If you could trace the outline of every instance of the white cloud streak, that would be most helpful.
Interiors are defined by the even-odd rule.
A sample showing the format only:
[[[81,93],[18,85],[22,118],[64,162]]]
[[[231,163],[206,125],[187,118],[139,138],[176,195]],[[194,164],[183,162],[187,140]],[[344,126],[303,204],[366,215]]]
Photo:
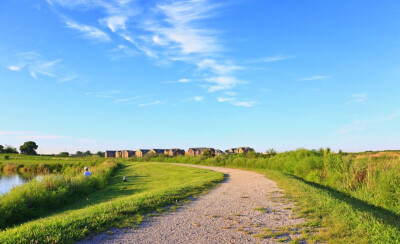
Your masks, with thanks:
[[[100,41],[107,42],[111,41],[110,37],[106,33],[95,27],[83,24],[80,24],[71,20],[66,20],[66,22],[65,22],[68,28],[74,29],[79,31],[79,32],[83,33],[84,37],[91,39],[95,39]]]
[[[21,69],[21,67],[15,66],[8,66],[7,68],[12,71],[20,71]]]
[[[100,23],[106,26],[113,32],[115,32],[119,30],[125,30],[126,28],[125,24],[127,20],[127,17],[125,16],[112,16],[100,20]]]
[[[267,63],[281,61],[291,59],[293,59],[293,57],[289,56],[275,55],[277,56],[272,56],[259,58],[250,60],[249,59],[248,63]]]
[[[17,65],[11,65],[7,67],[9,69],[13,71],[21,71],[26,70],[32,78],[36,79],[36,80],[41,78],[41,76],[54,78],[58,79],[56,81],[61,83],[69,81],[79,77],[77,75],[73,75],[69,72],[66,72],[64,68],[60,68],[61,59],[57,59],[49,61],[45,61],[39,53],[31,51],[32,52],[23,52],[16,54],[16,60],[13,62]],[[70,73],[69,75],[66,74]]]
[[[212,83],[213,83],[213,85],[207,86],[209,92],[213,92],[223,90],[235,88],[234,87],[238,84],[242,82],[238,80],[234,77],[224,76],[216,76],[218,77],[214,77],[206,79],[207,82]]]
[[[162,102],[157,100],[158,101],[156,101],[149,103],[143,103],[138,105],[138,107],[142,107],[155,105],[162,104]]]
[[[134,101],[142,97],[143,96],[133,96],[135,97],[125,98],[117,99],[113,102],[118,103],[126,103]]]
[[[217,100],[218,102],[222,102],[222,103],[226,102],[235,106],[246,107],[252,107],[256,105],[257,103],[256,101],[246,100],[237,100],[236,98],[228,97],[230,98],[224,97],[218,97]]]
[[[299,79],[299,81],[307,81],[318,80],[330,78],[330,76],[326,76],[316,75],[317,76],[308,77]]]

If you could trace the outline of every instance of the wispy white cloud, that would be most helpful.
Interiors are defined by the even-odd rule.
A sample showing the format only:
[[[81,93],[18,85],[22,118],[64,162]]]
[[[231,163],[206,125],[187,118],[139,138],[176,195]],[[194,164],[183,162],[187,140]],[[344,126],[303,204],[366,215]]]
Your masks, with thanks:
[[[205,86],[207,87],[209,92],[213,92],[221,90],[230,89],[234,88],[237,84],[242,83],[242,82],[238,80],[234,77],[226,76],[216,76],[218,77],[214,77],[206,79],[205,80],[210,83],[213,83],[213,85]]]
[[[196,101],[202,101],[204,98],[200,96],[195,96],[194,99]]]
[[[56,77],[58,76],[53,73],[53,67],[62,60],[58,59],[56,60],[46,62],[44,61],[38,60],[37,59],[35,63],[29,65],[28,70],[29,70],[29,74],[35,79],[38,79],[38,74],[52,77]]]
[[[144,53],[149,57],[157,59],[158,57],[157,53],[152,50],[144,45],[140,44],[131,36],[125,33],[120,34],[120,36],[128,42],[132,44],[140,51]]]
[[[189,83],[193,81],[194,80],[186,78],[182,78],[176,81],[166,81],[163,83]]]
[[[209,69],[213,72],[217,74],[222,75],[226,74],[231,73],[234,71],[244,69],[243,67],[237,66],[233,64],[228,63],[224,64],[222,64],[213,59],[204,59],[197,64],[200,70],[201,69]]]
[[[192,80],[185,78],[181,78],[183,79],[179,79],[178,82],[181,83],[186,83],[191,81]]]
[[[276,55],[277,56],[272,56],[259,58],[250,60],[249,59],[248,63],[268,63],[273,62],[286,60],[291,59],[293,59],[294,58],[290,56]]]
[[[231,104],[235,106],[248,107],[252,107],[256,105],[257,103],[256,101],[246,100],[237,100],[236,98],[228,97],[218,97],[217,100],[219,102],[226,102]]]
[[[207,25],[206,19],[212,18],[218,14],[216,10],[223,5],[219,3],[215,4],[208,0],[182,0],[159,2],[149,9],[133,10],[138,8],[135,2],[127,1],[79,0],[75,1],[67,0],[51,0],[54,5],[55,1],[59,5],[73,9],[92,8],[103,8],[106,16],[101,17],[99,21],[100,25],[109,29],[113,32],[110,36],[96,27],[77,23],[67,18],[67,25],[72,28],[84,33],[87,37],[100,39],[104,41],[110,41],[113,34],[125,40],[127,45],[120,45],[112,52],[124,52],[128,46],[133,48],[151,58],[159,65],[176,61],[188,63],[197,68],[196,80],[203,83],[201,86],[211,92],[235,88],[239,84],[245,83],[236,78],[235,72],[246,69],[223,57],[224,47],[219,38],[220,32]],[[271,62],[291,58],[277,55],[273,57],[266,57],[258,61]],[[177,81],[177,83],[187,83],[193,79],[184,78]]]
[[[79,31],[80,32],[84,35],[84,37],[91,39],[95,39],[100,41],[107,42],[111,41],[111,39],[108,34],[95,27],[83,24],[80,24],[71,20],[68,20],[68,18],[65,22],[68,28],[74,29]]]
[[[117,103],[126,103],[134,101],[139,99],[143,96],[136,96],[128,98],[123,98],[117,99],[113,102]]]
[[[317,76],[308,77],[299,79],[299,81],[307,81],[318,80],[330,78],[330,76],[315,75]]]
[[[71,75],[73,76],[69,76],[61,78],[58,79],[57,82],[62,83],[70,81],[75,79],[78,77],[75,75]]]
[[[163,22],[161,22],[157,19],[152,19],[147,21],[145,27],[147,30],[152,32],[160,38],[174,44],[171,48],[178,49],[183,54],[190,54],[194,53],[209,54],[217,52],[221,50],[221,47],[218,42],[214,32],[212,30],[198,27],[198,21],[203,19],[213,17],[211,10],[215,9],[218,5],[212,4],[205,0],[193,0],[191,1],[176,1],[157,5],[156,9]],[[193,24],[197,20],[197,25]]]
[[[127,20],[127,17],[125,16],[111,16],[100,20],[100,23],[106,26],[113,32],[115,32],[119,30],[125,30],[126,28],[125,24]]]
[[[154,35],[152,38],[152,40],[155,45],[159,45],[164,46],[168,44],[168,41],[164,39],[163,39],[159,36],[158,35]]]
[[[7,67],[9,70],[14,71],[20,71],[22,67],[17,66],[13,66],[11,65]]]
[[[189,98],[182,101],[183,102],[187,102],[194,101],[199,102],[204,100],[204,97],[200,96],[196,96]]]
[[[15,59],[13,62],[14,64],[8,66],[7,68],[13,71],[27,71],[32,78],[36,79],[40,79],[42,77],[40,76],[56,78],[58,82],[64,82],[72,79],[72,75],[66,75],[65,67],[59,67],[59,63],[61,63],[61,59],[50,60],[50,61],[44,59],[39,53],[31,51],[32,52],[22,52],[15,55]],[[77,78],[76,74],[73,78]]]
[[[162,102],[158,100],[150,103],[143,103],[138,105],[138,107],[142,107],[154,105],[162,104]]]
[[[115,60],[120,58],[131,57],[137,55],[138,53],[137,51],[125,45],[121,44],[111,50],[112,54],[112,59]]]
[[[361,103],[365,102],[367,98],[367,94],[365,93],[361,93],[359,94],[353,94],[351,97],[352,100],[350,101],[353,103]]]

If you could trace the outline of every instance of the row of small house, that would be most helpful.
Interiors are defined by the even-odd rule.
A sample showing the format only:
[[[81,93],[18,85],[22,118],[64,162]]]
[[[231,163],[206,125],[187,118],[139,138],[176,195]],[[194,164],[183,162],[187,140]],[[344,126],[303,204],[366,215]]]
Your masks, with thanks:
[[[221,155],[227,153],[227,154],[240,153],[246,153],[254,150],[253,148],[247,147],[232,148],[227,150],[224,152],[218,149],[202,147],[200,148],[189,148],[188,151],[176,148],[172,149],[139,149],[135,151],[131,150],[113,151],[105,151],[105,157],[108,158],[118,157],[127,158],[136,156],[137,157],[143,157],[147,155],[164,155],[173,157],[174,156],[184,155],[191,156],[198,156],[203,155],[206,151],[210,151],[212,155]]]

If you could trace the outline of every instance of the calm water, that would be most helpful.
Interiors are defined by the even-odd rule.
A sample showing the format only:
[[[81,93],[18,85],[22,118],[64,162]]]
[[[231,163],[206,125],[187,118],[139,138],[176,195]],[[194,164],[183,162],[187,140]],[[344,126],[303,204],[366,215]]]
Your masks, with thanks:
[[[21,175],[16,174],[14,175],[0,175],[0,195],[1,195],[8,192],[15,186],[17,186],[25,183],[30,180],[29,179],[29,178],[21,176]]]

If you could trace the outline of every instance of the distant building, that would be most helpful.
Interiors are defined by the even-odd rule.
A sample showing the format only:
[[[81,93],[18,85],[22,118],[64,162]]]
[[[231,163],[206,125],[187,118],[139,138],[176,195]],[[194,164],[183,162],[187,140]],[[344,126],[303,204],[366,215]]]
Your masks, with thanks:
[[[105,154],[105,158],[112,158],[116,157],[116,151],[106,151]]]
[[[217,149],[215,149],[215,156],[218,156],[223,154],[225,153],[221,150]]]
[[[189,148],[189,149],[187,153],[188,156],[198,156],[203,155],[204,151],[209,150],[211,151],[214,156],[215,154],[215,149],[213,148],[199,147],[201,148]]]
[[[173,149],[165,150],[164,153],[165,155],[173,157],[174,156],[185,155],[185,151],[181,149],[175,148]]]
[[[116,151],[115,156],[117,158],[122,157],[122,151]]]
[[[123,150],[122,152],[122,156],[123,158],[127,158],[135,156],[136,151],[128,150]]]
[[[242,153],[246,153],[252,151],[256,151],[252,148],[248,147],[239,147],[237,148],[232,148],[228,150],[227,149],[227,153],[235,153],[237,154]]]
[[[156,155],[164,155],[166,150],[167,151],[169,150],[167,149],[151,149],[149,152],[149,154]]]
[[[151,151],[148,149],[140,149],[135,152],[136,157],[143,157]]]

